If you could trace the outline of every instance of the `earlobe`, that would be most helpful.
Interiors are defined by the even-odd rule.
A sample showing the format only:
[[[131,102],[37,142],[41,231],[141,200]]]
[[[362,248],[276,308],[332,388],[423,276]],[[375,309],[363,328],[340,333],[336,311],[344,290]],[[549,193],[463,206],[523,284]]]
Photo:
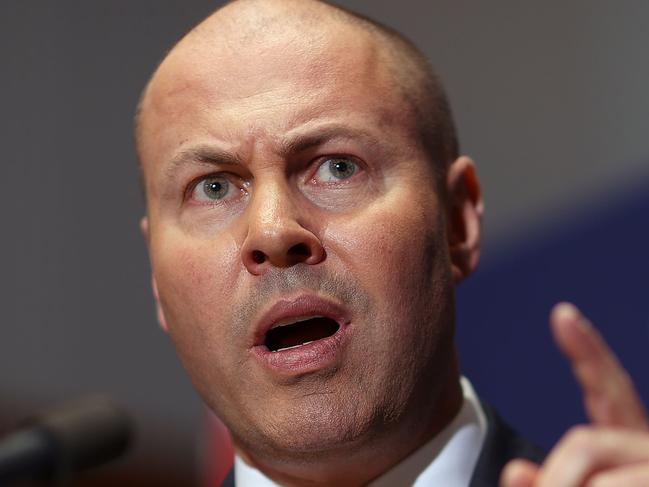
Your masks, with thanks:
[[[163,310],[161,306],[157,284],[156,280],[154,275],[152,273],[151,279],[151,283],[154,297],[155,301],[157,318],[160,326],[165,332],[169,331],[165,315]]]
[[[148,245],[149,237],[149,226],[148,217],[145,216],[141,218],[139,226],[140,226],[140,230]]]
[[[480,186],[474,163],[471,159],[465,156],[461,156],[450,165],[447,174],[447,219],[448,239],[454,282],[459,282],[473,272],[477,266],[480,254],[481,221],[484,210]]]

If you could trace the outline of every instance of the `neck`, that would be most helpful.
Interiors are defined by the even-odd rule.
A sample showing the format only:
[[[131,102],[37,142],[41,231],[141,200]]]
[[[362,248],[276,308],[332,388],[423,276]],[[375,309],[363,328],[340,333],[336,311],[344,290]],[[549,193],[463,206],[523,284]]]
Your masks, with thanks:
[[[262,461],[258,458],[235,445],[238,455],[247,463],[255,467],[278,484],[288,487],[316,487],[328,485],[336,485],[340,487],[353,487],[365,485],[379,477],[433,438],[449,424],[458,413],[462,405],[463,397],[459,380],[457,361],[454,356],[453,361],[430,403],[429,407],[422,408],[420,403],[413,407],[395,427],[390,428],[368,441],[359,444],[347,445],[339,450],[319,452],[313,459],[299,462],[285,462],[280,459]],[[429,418],[427,422],[422,420],[423,415]]]

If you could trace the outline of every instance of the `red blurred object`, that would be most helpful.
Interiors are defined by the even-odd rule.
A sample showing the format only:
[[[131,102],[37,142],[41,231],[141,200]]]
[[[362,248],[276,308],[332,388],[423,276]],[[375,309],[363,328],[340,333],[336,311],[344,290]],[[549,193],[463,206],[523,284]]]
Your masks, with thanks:
[[[211,411],[207,411],[207,423],[202,455],[202,480],[201,485],[204,487],[220,487],[223,481],[232,467],[234,462],[234,450],[230,434],[228,430],[218,417],[214,415]]]

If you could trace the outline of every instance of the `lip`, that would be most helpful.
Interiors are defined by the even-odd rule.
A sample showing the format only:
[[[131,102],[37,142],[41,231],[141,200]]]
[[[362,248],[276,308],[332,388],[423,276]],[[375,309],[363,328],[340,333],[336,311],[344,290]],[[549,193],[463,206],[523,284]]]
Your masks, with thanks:
[[[254,338],[251,350],[264,367],[274,372],[284,375],[296,375],[315,371],[331,365],[340,355],[351,336],[349,313],[340,305],[334,302],[312,294],[303,294],[290,298],[281,298],[262,316],[255,327]],[[277,321],[305,316],[322,316],[333,319],[339,324],[339,328],[333,335],[293,348],[272,352],[265,346],[265,338],[267,333]]]

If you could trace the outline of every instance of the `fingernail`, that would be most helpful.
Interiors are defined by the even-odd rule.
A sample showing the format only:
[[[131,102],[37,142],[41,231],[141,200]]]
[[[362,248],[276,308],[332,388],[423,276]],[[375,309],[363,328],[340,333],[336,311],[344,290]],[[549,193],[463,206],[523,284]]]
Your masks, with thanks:
[[[555,318],[559,319],[570,320],[575,320],[579,319],[580,315],[579,311],[577,307],[571,303],[567,302],[563,302],[556,305],[554,309],[554,314]]]
[[[574,304],[567,302],[562,302],[555,306],[554,311],[554,319],[558,320],[573,321],[584,330],[590,328],[590,323],[583,315],[580,311]]]

